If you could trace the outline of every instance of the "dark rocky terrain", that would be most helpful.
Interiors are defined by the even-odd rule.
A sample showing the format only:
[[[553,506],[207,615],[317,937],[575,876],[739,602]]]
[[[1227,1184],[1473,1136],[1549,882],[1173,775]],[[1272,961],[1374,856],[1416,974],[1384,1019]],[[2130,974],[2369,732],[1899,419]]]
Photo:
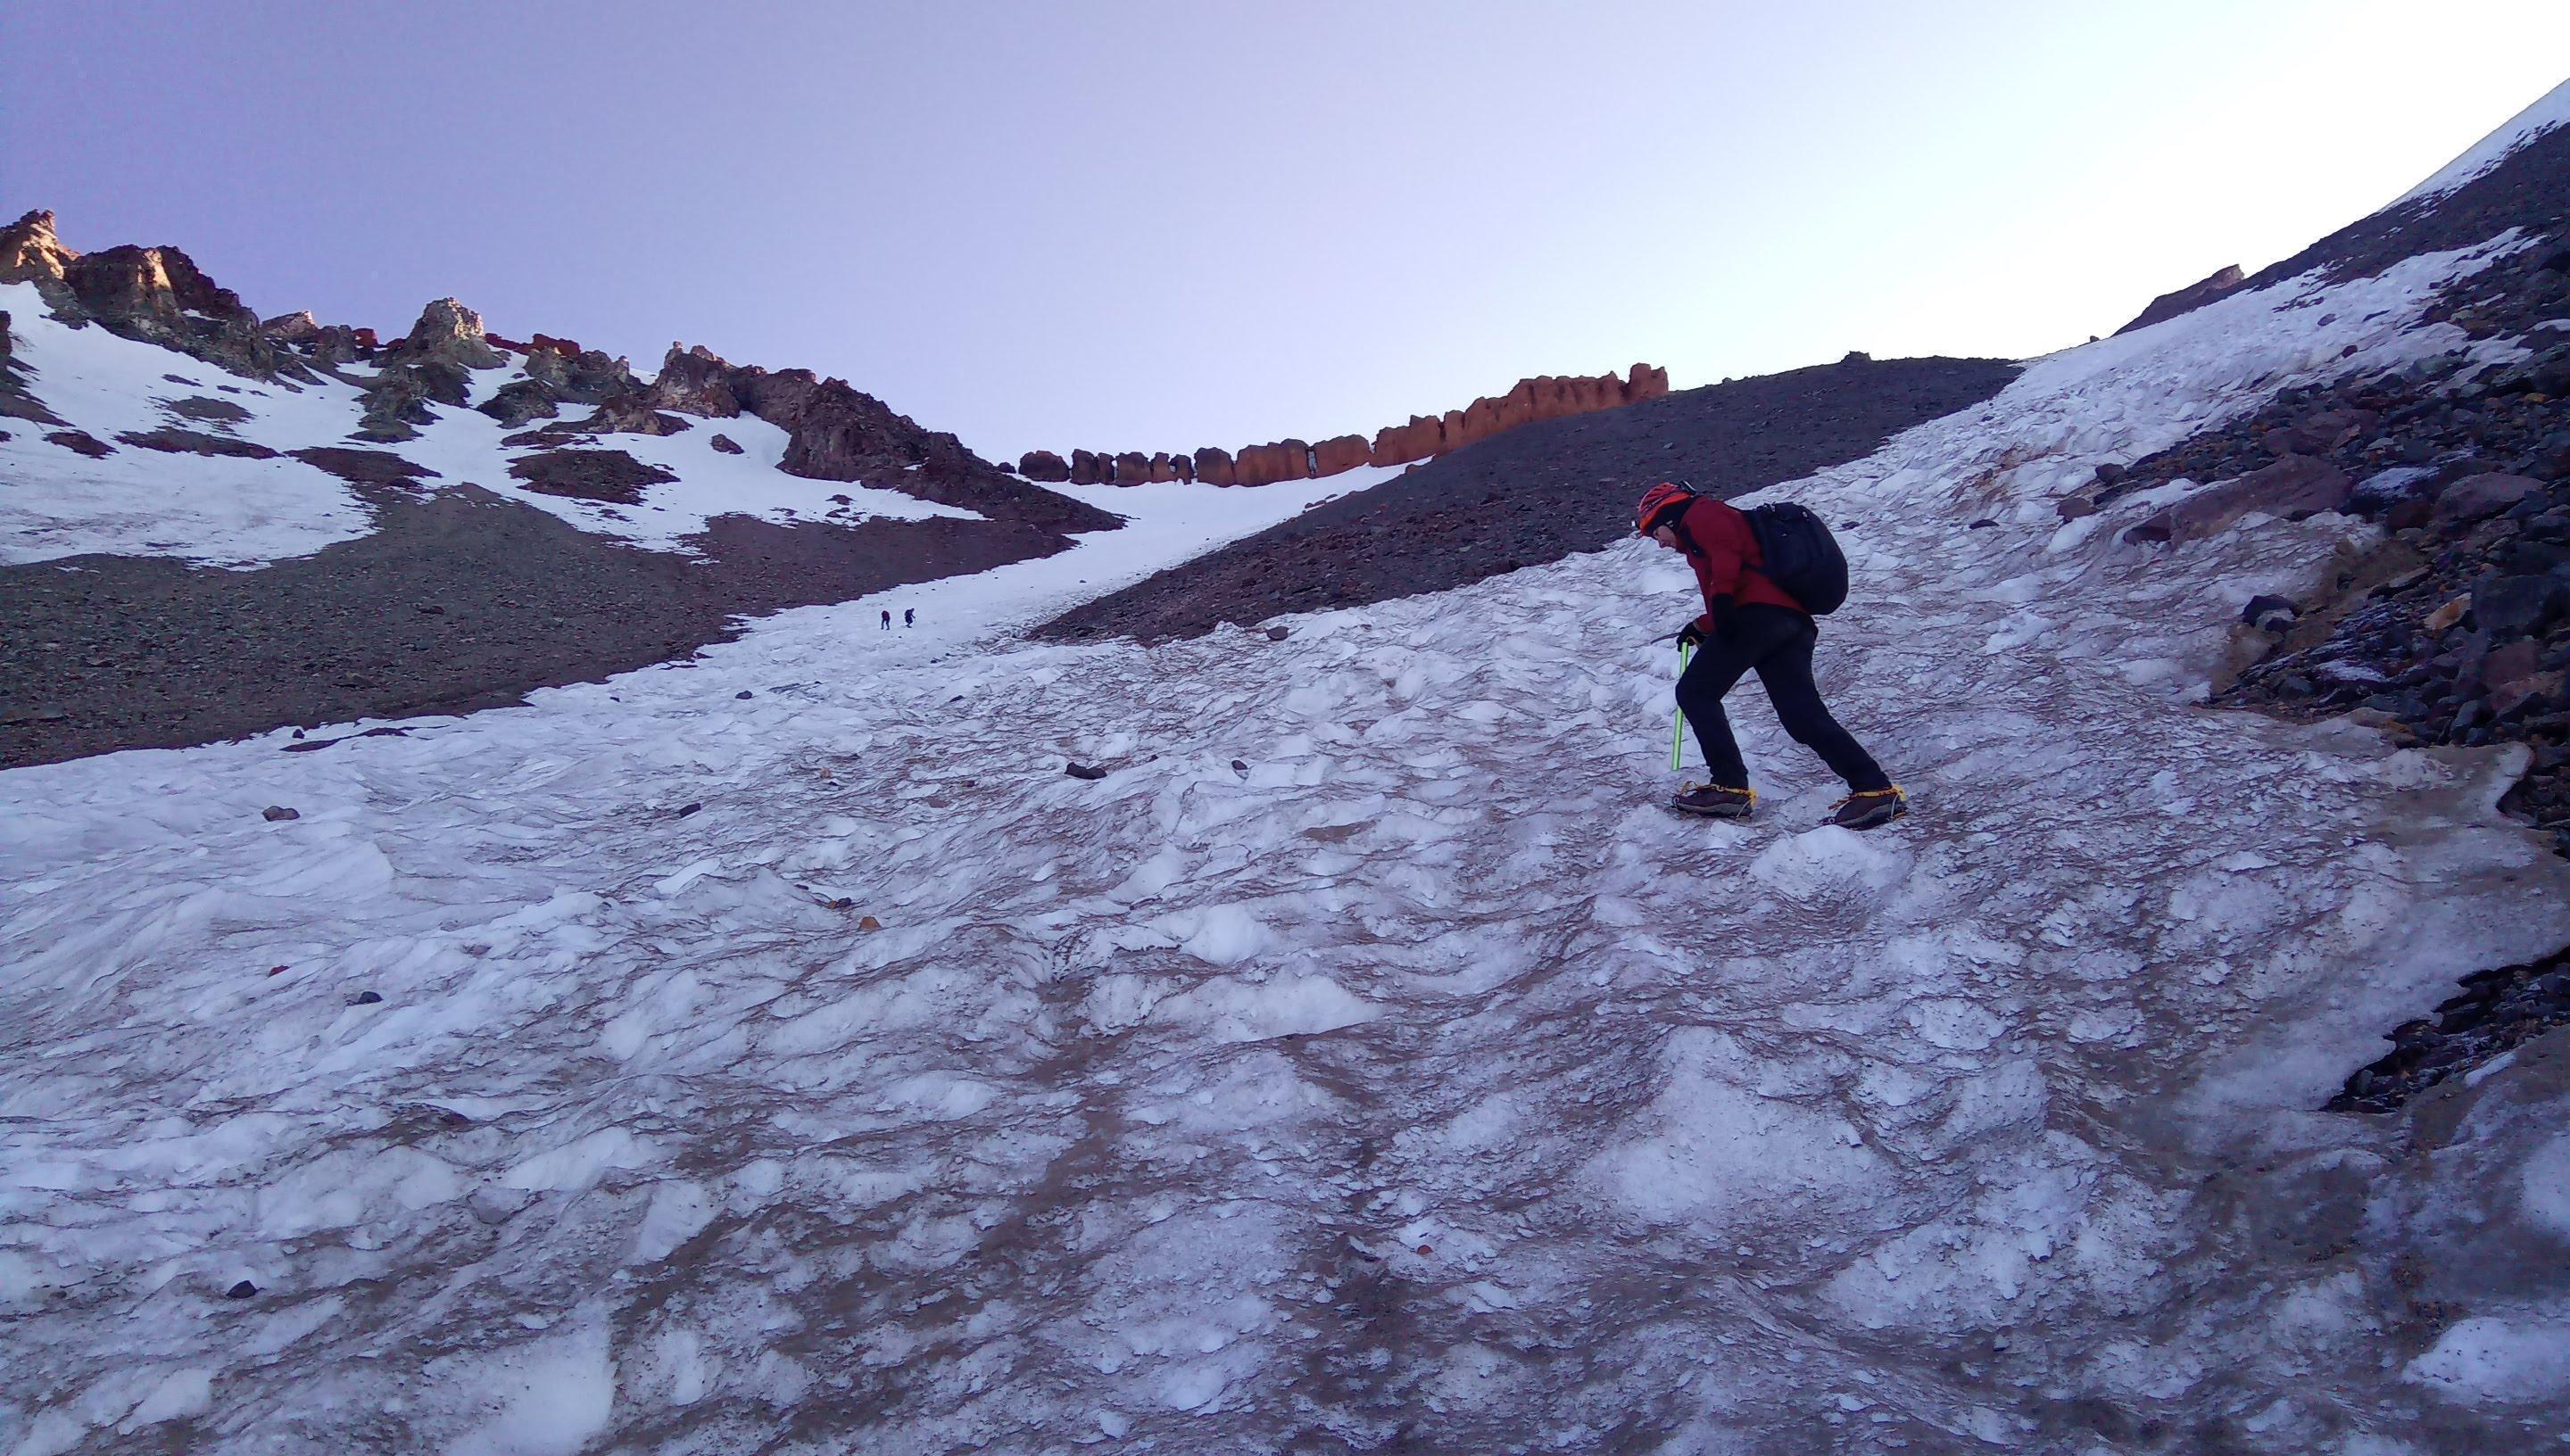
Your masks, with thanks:
[[[2065,515],[2172,480],[2268,484],[2276,500],[2347,511],[2378,523],[2386,535],[2376,547],[2342,558],[2310,601],[2256,600],[2238,629],[2251,661],[2215,702],[2305,720],[2349,713],[2412,744],[2524,745],[2530,767],[2500,807],[2547,833],[2556,852],[2570,857],[2570,128],[2545,135],[2439,203],[2397,207],[2349,227],[2250,280],[2261,285],[2322,266],[2342,275],[2363,275],[2417,252],[2471,245],[2514,227],[2528,245],[2446,288],[2425,316],[2453,323],[2473,340],[2520,340],[2528,356],[2511,363],[2474,364],[2463,349],[2395,373],[2352,376],[2320,391],[2287,390],[2257,414],[2114,472],[2065,504]],[[2393,1050],[2353,1074],[2331,1108],[2381,1113],[2570,1021],[2570,960],[2558,956],[2471,973],[2435,1011],[2386,1032]]]
[[[1061,538],[1030,525],[938,520],[784,527],[741,517],[716,518],[701,562],[583,532],[540,510],[466,485],[433,494],[367,483],[353,487],[378,514],[371,536],[247,572],[198,568],[166,558],[93,555],[0,568],[0,767],[41,763],[130,748],[187,746],[291,726],[467,711],[515,702],[537,687],[592,680],[678,656],[733,634],[737,618],[972,571],[1060,548]]]
[[[2152,457],[2091,489],[2101,502],[2177,478],[2218,481],[2295,471],[2334,484],[2342,509],[2380,523],[2387,536],[2370,553],[2344,562],[2312,601],[2264,603],[2241,628],[2249,647],[2267,649],[2218,700],[2306,719],[2357,709],[2413,742],[2528,745],[2534,767],[2505,804],[2553,834],[2556,847],[2570,855],[2570,333],[2539,327],[2545,319],[2570,316],[2570,224],[2552,244],[2527,250],[2454,287],[2437,311],[2470,318],[2482,331],[2561,340],[2521,363],[2482,368],[2449,355],[2397,373],[2349,379],[2326,391],[2287,391],[2256,415]]]
[[[2558,1027],[2570,1024],[2570,950],[2536,962],[2484,969],[2462,977],[2458,991],[2426,1015],[2401,1024],[2388,1034],[2394,1050],[2351,1075],[2341,1092],[2327,1104],[2328,1111],[2391,1112],[2420,1093]]]
[[[1632,504],[1641,486],[1662,479],[1683,479],[1714,495],[1737,495],[1870,454],[1893,434],[1989,398],[2015,376],[2018,366],[2002,361],[1934,358],[1881,362],[1853,356],[1842,363],[1687,390],[1616,409],[1529,424],[1480,442],[1071,611],[1037,629],[1038,637],[1080,640],[1124,635],[1148,642],[1200,634],[1225,621],[1247,624],[1283,612],[1344,607],[1450,587],[1608,545],[1632,533]]]

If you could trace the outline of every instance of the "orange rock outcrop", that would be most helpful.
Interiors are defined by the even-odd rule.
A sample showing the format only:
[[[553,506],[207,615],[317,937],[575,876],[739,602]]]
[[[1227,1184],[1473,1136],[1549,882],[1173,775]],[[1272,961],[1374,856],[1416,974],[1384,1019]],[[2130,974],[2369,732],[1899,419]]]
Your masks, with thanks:
[[[1194,481],[1217,486],[1252,486],[1332,476],[1363,466],[1402,466],[1455,450],[1529,423],[1624,406],[1665,395],[1669,390],[1666,369],[1636,362],[1626,376],[1565,377],[1545,376],[1522,380],[1502,396],[1479,398],[1468,407],[1438,416],[1413,415],[1406,424],[1386,427],[1371,438],[1349,434],[1310,445],[1295,439],[1242,448],[1237,455],[1212,447],[1184,454],[1097,454],[1073,450],[1067,473],[1071,483],[1132,485],[1144,482]],[[1049,452],[1032,452],[1020,463],[1031,479],[1043,479],[1027,466],[1061,460]]]

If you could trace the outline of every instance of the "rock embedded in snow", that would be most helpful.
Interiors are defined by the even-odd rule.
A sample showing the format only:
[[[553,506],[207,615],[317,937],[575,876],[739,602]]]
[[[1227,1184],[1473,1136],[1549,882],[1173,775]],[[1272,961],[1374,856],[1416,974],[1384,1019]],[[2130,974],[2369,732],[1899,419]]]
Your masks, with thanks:
[[[2293,599],[2273,594],[2262,594],[2252,598],[2243,610],[2242,621],[2267,632],[2281,632],[2290,628],[2299,615],[2299,609]]]
[[[54,429],[44,435],[44,439],[79,455],[87,455],[92,460],[106,460],[107,455],[116,455],[116,448],[82,429]]]
[[[508,474],[526,483],[526,489],[544,494],[618,505],[641,505],[642,487],[676,480],[667,470],[641,462],[625,451],[600,449],[558,449],[524,456],[511,463]]]
[[[283,806],[270,806],[262,811],[262,818],[269,822],[280,822],[297,820],[301,817],[296,809]]]
[[[1072,761],[1066,764],[1065,772],[1068,776],[1077,779],[1094,781],[1103,779],[1108,774],[1106,769]]]
[[[258,1292],[257,1286],[248,1279],[240,1279],[225,1289],[225,1297],[236,1300],[251,1298]]]
[[[164,453],[262,460],[276,458],[280,452],[250,441],[172,427],[164,427],[146,432],[124,432],[118,437],[121,444]]]
[[[2219,482],[2152,515],[2127,531],[2128,540],[2179,545],[2217,535],[2254,512],[2291,521],[2346,507],[2353,497],[2354,484],[2344,471],[2328,461],[2301,456],[2291,456],[2238,479]]]
[[[708,442],[709,448],[719,453],[736,456],[743,454],[743,447],[726,435],[717,433],[711,436]]]

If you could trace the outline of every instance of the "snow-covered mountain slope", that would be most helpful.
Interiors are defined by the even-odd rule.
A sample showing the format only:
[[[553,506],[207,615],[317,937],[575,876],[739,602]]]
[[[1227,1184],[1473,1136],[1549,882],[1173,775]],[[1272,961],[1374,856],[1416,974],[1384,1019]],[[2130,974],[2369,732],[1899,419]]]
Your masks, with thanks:
[[[2546,135],[2570,124],[2570,81],[2565,81],[2394,202],[2393,207],[2442,197],[2490,174],[2509,158]]]
[[[57,321],[32,282],[0,283],[0,310],[9,316],[17,361],[33,371],[31,390],[63,423],[48,427],[13,420],[0,444],[0,562],[40,561],[87,553],[160,555],[237,569],[304,554],[372,531],[374,513],[335,475],[288,452],[349,446],[364,409],[358,384],[243,379],[157,345]],[[754,417],[705,422],[673,435],[615,434],[609,444],[677,478],[642,485],[638,505],[572,498],[531,489],[508,469],[543,447],[503,445],[516,431],[475,410],[431,404],[434,421],[413,441],[365,445],[426,468],[418,487],[432,492],[469,482],[560,517],[575,527],[658,549],[689,552],[713,516],[730,514],[786,523],[979,517],[875,486],[809,479],[780,472],[786,432]],[[174,428],[234,440],[275,452],[269,459],[162,451],[126,444],[120,437]],[[478,406],[527,373],[524,356],[474,377],[471,403]],[[46,437],[64,429],[82,432],[111,452],[95,458]],[[735,455],[711,444],[717,434],[739,447]]]
[[[2460,330],[2415,320],[2430,287],[2488,253],[2429,256],[2325,292],[2269,288],[2036,364],[1992,401],[1782,491],[1847,523],[1860,591],[1823,634],[1824,690],[1917,799],[1914,818],[1869,838],[1817,827],[1832,790],[1747,692],[1734,700],[1769,809],[1745,828],[1666,817],[1667,629],[1695,609],[1684,569],[1638,543],[1429,595],[1157,647],[997,645],[978,624],[880,632],[868,602],[787,612],[676,666],[303,755],[266,740],[52,765],[0,775],[0,1451],[1950,1451],[2534,1449],[2569,1437],[2570,1065],[2555,1037],[2440,1102],[2433,1126],[2312,1111],[2392,1023],[2466,969],[2547,952],[2570,937],[2570,871],[2493,810],[2523,751],[2394,751],[2377,733],[2196,708],[2248,596],[2301,584],[2357,524],[2261,519],[2172,549],[2120,538],[2182,483],[2061,524],[2063,493],[2294,382],[2458,347]],[[940,584],[995,620],[1027,619],[1077,553]]]

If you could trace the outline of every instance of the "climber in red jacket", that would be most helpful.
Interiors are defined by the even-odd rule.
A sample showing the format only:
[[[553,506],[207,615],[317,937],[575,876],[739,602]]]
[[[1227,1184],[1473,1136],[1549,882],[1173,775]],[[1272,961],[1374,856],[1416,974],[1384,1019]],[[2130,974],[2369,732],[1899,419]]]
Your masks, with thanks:
[[[1757,797],[1724,712],[1721,699],[1744,674],[1755,670],[1767,691],[1780,723],[1794,740],[1814,750],[1849,785],[1850,795],[1836,806],[1832,822],[1850,829],[1872,829],[1906,814],[1906,798],[1860,744],[1831,716],[1812,677],[1817,625],[1805,606],[1762,571],[1758,541],[1744,512],[1679,485],[1662,483],[1645,491],[1636,510],[1637,533],[1683,553],[1697,576],[1707,610],[1680,629],[1679,640],[1697,650],[1675,688],[1678,705],[1694,729],[1713,782],[1684,789],[1671,803],[1682,811],[1721,819],[1746,819],[1754,812]]]

